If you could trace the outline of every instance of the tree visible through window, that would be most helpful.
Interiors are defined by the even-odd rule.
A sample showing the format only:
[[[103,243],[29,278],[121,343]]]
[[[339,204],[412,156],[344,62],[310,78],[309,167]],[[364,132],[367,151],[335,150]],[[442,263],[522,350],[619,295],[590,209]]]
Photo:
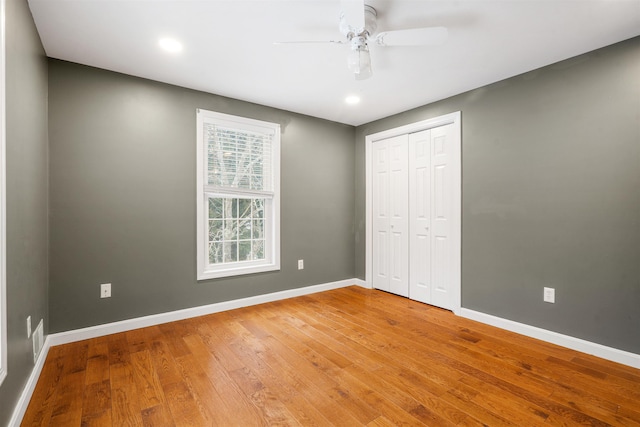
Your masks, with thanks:
[[[199,231],[198,236],[198,278],[202,279],[278,269],[279,265],[279,125],[200,110],[198,114],[198,195],[199,199],[198,214]]]
[[[265,259],[264,207],[266,199],[234,198],[209,197],[209,263],[216,264],[239,261],[260,260]]]

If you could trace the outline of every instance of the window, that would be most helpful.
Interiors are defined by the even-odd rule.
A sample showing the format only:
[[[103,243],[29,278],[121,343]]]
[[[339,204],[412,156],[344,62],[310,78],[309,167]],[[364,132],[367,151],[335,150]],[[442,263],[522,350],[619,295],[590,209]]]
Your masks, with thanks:
[[[202,110],[197,111],[197,264],[199,280],[276,270],[280,268],[279,210],[279,178],[280,126],[276,124]]]

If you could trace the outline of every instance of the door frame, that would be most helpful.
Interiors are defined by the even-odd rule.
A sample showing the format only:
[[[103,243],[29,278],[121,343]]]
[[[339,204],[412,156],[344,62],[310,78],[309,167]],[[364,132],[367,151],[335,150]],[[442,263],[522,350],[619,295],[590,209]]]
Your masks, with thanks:
[[[446,125],[453,124],[453,143],[451,165],[452,170],[451,174],[453,181],[451,187],[453,192],[452,197],[451,232],[452,252],[459,255],[451,263],[451,276],[453,281],[451,292],[452,311],[457,315],[461,314],[461,222],[462,170],[461,111],[451,113],[417,122],[365,136],[365,186],[366,190],[365,201],[366,216],[365,221],[366,225],[365,244],[365,281],[371,288],[373,276],[373,249],[372,245],[373,239],[373,180],[372,155],[373,149],[372,144],[381,140],[401,135],[413,133]]]
[[[7,324],[8,320],[6,295],[7,291],[6,286],[6,81],[6,49],[5,45],[6,31],[6,0],[0,0],[0,386],[8,374],[8,342],[7,337],[8,331]]]

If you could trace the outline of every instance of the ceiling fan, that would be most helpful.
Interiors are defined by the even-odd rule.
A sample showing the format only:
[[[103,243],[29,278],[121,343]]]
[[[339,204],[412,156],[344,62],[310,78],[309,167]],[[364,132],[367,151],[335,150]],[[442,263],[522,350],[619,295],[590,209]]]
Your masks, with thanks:
[[[370,43],[383,47],[404,46],[414,46],[437,45],[444,43],[448,36],[448,30],[444,27],[426,27],[402,30],[386,31],[377,33],[377,11],[371,6],[364,4],[364,0],[342,0],[342,9],[339,20],[339,30],[345,38],[344,40],[310,41],[278,42],[275,44],[322,43],[349,44],[350,52],[347,59],[348,68],[354,75],[357,80],[363,80],[372,76],[371,60],[369,48]]]

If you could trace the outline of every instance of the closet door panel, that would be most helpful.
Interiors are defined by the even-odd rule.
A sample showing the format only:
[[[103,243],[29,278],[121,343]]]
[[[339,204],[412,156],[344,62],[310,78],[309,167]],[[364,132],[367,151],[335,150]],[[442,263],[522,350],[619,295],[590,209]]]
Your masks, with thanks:
[[[430,129],[409,135],[409,213],[410,217],[409,246],[410,269],[409,276],[409,298],[427,303],[431,302],[431,246],[430,237],[431,215],[431,166]]]
[[[451,293],[453,283],[451,273],[452,246],[450,241],[451,231],[451,204],[452,182],[449,161],[449,154],[452,148],[453,124],[431,129],[431,147],[432,191],[431,224],[432,231],[431,240],[432,264],[432,283],[431,304],[447,309],[451,309]]]
[[[373,255],[373,288],[389,291],[389,271],[390,215],[389,187],[390,161],[389,145],[387,141],[381,141],[374,144],[373,163],[374,182],[373,207],[373,220],[374,238],[372,243],[374,248]]]
[[[404,296],[409,296],[409,264],[408,231],[409,227],[408,214],[408,134],[389,139],[391,156],[390,167],[391,183],[390,188],[391,212],[390,225],[391,241],[390,250],[391,248],[390,292]]]
[[[408,179],[407,175],[408,155],[408,135],[402,135],[374,143],[374,168],[373,219],[374,234],[373,245],[373,287],[404,296],[408,296]]]

